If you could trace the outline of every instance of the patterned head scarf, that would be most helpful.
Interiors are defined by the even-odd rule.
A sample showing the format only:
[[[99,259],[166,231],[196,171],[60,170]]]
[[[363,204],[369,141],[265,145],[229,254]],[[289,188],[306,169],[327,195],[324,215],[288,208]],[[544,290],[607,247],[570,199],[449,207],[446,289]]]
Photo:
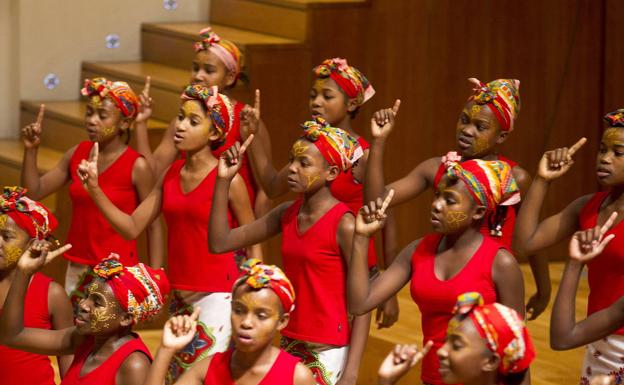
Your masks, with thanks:
[[[527,369],[535,357],[535,350],[524,322],[515,310],[498,303],[484,305],[481,295],[475,292],[469,292],[459,296],[453,313],[463,319],[467,316],[472,321],[477,331],[485,341],[490,351],[499,355],[501,360],[498,370],[500,374],[504,375],[521,372]]]
[[[151,318],[159,313],[170,290],[169,282],[163,268],[156,270],[141,263],[131,266],[124,266],[119,260],[119,255],[112,253],[109,257],[93,267],[93,273],[98,277],[103,279],[109,285],[122,308],[133,316],[134,323],[142,322]]]
[[[355,139],[345,131],[339,128],[331,127],[327,121],[320,117],[316,117],[314,121],[307,121],[302,124],[304,138],[315,144],[318,149],[329,164],[337,166],[343,171],[347,170],[363,155],[363,151],[357,140]]]
[[[121,111],[123,116],[129,118],[134,119],[138,112],[139,100],[134,92],[126,82],[120,81],[112,82],[102,77],[90,79],[85,79],[84,86],[81,90],[82,95],[89,97],[93,97],[96,96],[102,98],[109,97]]]
[[[48,239],[58,223],[54,216],[44,205],[29,198],[25,195],[27,190],[23,188],[15,186],[5,186],[0,197],[0,214],[6,214],[22,229],[27,232],[30,237],[41,240]]]
[[[227,40],[223,40],[216,33],[212,31],[211,26],[199,31],[200,41],[194,43],[194,47],[196,52],[207,50],[216,55],[225,65],[228,71],[233,72],[238,79],[241,71],[241,52],[235,44]]]
[[[466,185],[474,200],[479,204],[485,206],[488,211],[493,210],[499,205],[504,206],[514,205],[520,202],[520,195],[519,188],[513,176],[511,168],[506,162],[498,161],[487,161],[479,159],[468,160],[460,163],[461,157],[455,152],[450,152],[441,159],[446,168],[446,175],[452,178],[462,180]]]
[[[200,84],[194,84],[186,87],[181,96],[183,101],[192,100],[196,100],[202,103],[206,108],[209,114],[211,120],[221,139],[225,138],[232,126],[234,117],[233,108],[231,101],[227,96],[218,92],[218,86],[207,87]]]
[[[624,109],[618,109],[605,115],[603,118],[607,124],[611,127],[624,127]]]
[[[474,94],[467,100],[473,100],[480,105],[486,104],[492,111],[500,125],[503,131],[511,132],[514,128],[514,122],[520,110],[520,98],[519,91],[520,81],[516,79],[500,79],[494,80],[486,84],[474,78],[467,79],[475,85]]]
[[[366,77],[356,68],[348,65],[347,60],[342,58],[334,58],[325,60],[318,66],[313,69],[314,75],[318,78],[330,78],[335,81],[338,85],[346,94],[350,98],[357,100],[358,105],[362,105],[372,97],[376,92]]]
[[[254,289],[268,288],[274,291],[281,303],[285,313],[291,313],[294,309],[295,293],[292,284],[280,268],[273,265],[266,265],[254,258],[252,258],[244,263],[242,267],[242,277],[238,279],[234,287],[235,288],[242,284],[245,284]]]

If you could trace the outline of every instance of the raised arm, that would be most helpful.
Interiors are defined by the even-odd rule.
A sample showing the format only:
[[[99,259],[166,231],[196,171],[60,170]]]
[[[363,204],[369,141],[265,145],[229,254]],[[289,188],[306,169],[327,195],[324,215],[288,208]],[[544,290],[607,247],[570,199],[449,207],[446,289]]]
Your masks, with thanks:
[[[511,253],[504,249],[500,249],[495,257],[492,268],[492,278],[495,284],[498,302],[516,310],[523,318],[525,314],[524,297],[524,285],[522,273],[515,258]]]
[[[256,219],[254,213],[244,181],[240,175],[236,175],[232,181],[229,193],[229,206],[237,220],[239,227],[253,223]],[[261,245],[258,243],[247,247],[247,258],[255,258],[263,261]]]
[[[545,196],[551,181],[565,174],[573,164],[572,155],[586,142],[586,138],[582,138],[569,149],[563,148],[546,152],[541,158],[536,176],[524,198],[517,220],[514,234],[513,249],[524,255],[529,255],[554,244],[573,234],[577,227],[578,216],[581,209],[589,197],[582,197],[571,203],[561,212],[546,219],[540,223],[539,217]]]
[[[67,151],[57,165],[45,174],[40,176],[37,164],[38,149],[41,141],[42,123],[45,109],[45,105],[41,104],[36,122],[28,125],[22,128],[22,133],[24,149],[23,160],[21,174],[21,185],[28,189],[28,196],[35,200],[39,200],[56,191],[69,180],[69,162],[74,151],[74,147]]]
[[[48,307],[50,315],[52,329],[57,330],[61,330],[72,327],[74,324],[73,311],[71,303],[63,287],[55,282],[51,282],[48,291]],[[57,356],[57,360],[61,377],[63,378],[73,360],[73,355],[63,355],[61,356]]]
[[[130,216],[116,207],[99,187],[98,182],[97,157],[98,157],[98,145],[96,142],[89,156],[89,160],[82,160],[77,171],[80,179],[87,190],[91,198],[115,230],[126,239],[135,239],[151,223],[157,218],[160,212],[162,197],[162,182],[164,174],[159,180],[152,190]]]

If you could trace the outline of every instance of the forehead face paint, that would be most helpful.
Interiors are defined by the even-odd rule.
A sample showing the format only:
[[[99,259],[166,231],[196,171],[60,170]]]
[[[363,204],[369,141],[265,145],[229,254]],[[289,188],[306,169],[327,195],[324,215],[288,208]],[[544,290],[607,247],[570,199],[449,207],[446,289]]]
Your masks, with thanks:
[[[470,115],[471,119],[475,119],[480,114],[481,110],[481,106],[479,105],[473,105],[470,111],[469,117]]]
[[[236,301],[240,303],[246,307],[248,311],[254,313],[258,309],[263,309],[268,310],[267,314],[269,319],[277,319],[279,316],[279,312],[275,309],[270,309],[270,306],[258,300],[258,292],[254,291],[247,291],[236,300]]]
[[[98,95],[93,95],[89,100],[89,104],[93,107],[97,109],[102,107],[102,98]]]
[[[624,145],[624,135],[622,135],[622,130],[617,128],[611,127],[604,131],[603,138],[603,142],[609,146],[620,145],[620,146]]]
[[[8,215],[4,214],[3,214],[1,215],[0,216],[0,230],[2,230],[6,229],[7,222],[8,218]]]
[[[110,321],[115,320],[117,316],[114,311],[113,305],[108,299],[106,295],[100,291],[98,284],[94,282],[88,286],[87,293],[91,296],[98,296],[104,303],[99,306],[95,306],[91,312],[90,317],[90,327],[93,332],[100,332],[110,327]]]
[[[307,151],[308,147],[304,142],[303,140],[297,140],[293,145],[292,149],[292,153],[294,157],[297,157],[301,155]]]

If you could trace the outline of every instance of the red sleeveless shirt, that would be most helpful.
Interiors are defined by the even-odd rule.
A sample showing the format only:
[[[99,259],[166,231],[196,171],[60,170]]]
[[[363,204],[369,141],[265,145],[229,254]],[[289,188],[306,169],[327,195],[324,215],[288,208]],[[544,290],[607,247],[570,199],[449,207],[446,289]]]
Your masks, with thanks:
[[[510,207],[499,206],[497,210],[505,210],[505,216],[503,220],[502,233],[501,237],[491,235],[489,223],[494,219],[496,212],[490,212],[483,221],[480,231],[483,235],[490,237],[504,246],[509,250],[512,250],[513,231],[514,232],[517,213],[520,207],[520,203]],[[440,164],[434,179],[434,188],[437,188],[440,181],[446,170],[444,164]],[[518,163],[501,155],[497,155],[497,160],[507,163],[512,169],[518,165]]]
[[[492,276],[492,268],[495,257],[498,251],[502,246],[488,237],[484,236],[481,244],[470,260],[466,264],[454,277],[444,281],[438,279],[435,273],[435,260],[438,247],[443,235],[438,233],[432,233],[424,236],[414,251],[412,258],[412,276],[410,286],[411,295],[422,313],[422,322],[423,341],[433,340],[434,344],[432,350],[423,358],[421,378],[423,382],[435,385],[443,385],[442,381],[438,371],[439,367],[436,351],[444,344],[448,323],[452,319],[452,314],[458,295],[468,292],[479,292],[483,297],[485,304],[496,302],[497,297],[495,285]]]
[[[259,383],[257,385],[294,385],[294,379],[295,367],[300,360],[280,349],[279,354],[272,366]],[[234,381],[231,374],[230,365],[233,349],[227,351],[214,354],[211,359],[204,381],[204,385],[234,385]]]
[[[20,385],[25,384],[54,385],[54,372],[48,356],[12,349],[0,344],[0,371],[2,378],[0,382],[4,385]],[[51,320],[48,307],[48,292],[51,279],[40,273],[35,273],[31,281],[26,294],[24,306],[24,326],[29,328],[52,329]]]
[[[297,296],[297,303],[294,310],[291,314],[289,323],[281,334],[290,338],[310,342],[340,346],[349,344],[350,332],[346,301],[346,264],[337,241],[338,224],[345,214],[351,213],[348,207],[341,201],[325,213],[322,217],[303,233],[299,232],[297,217],[303,201],[299,198],[286,210],[281,219],[282,233],[282,257],[285,274],[289,277]]]
[[[180,172],[185,162],[184,160],[177,160],[171,165],[164,178],[162,189],[162,211],[167,225],[168,265],[168,276],[172,287],[178,290],[187,290],[201,292],[231,292],[233,284],[238,276],[238,269],[236,265],[233,252],[218,254],[210,253],[208,247],[208,226],[217,171],[216,166],[194,190],[184,194],[181,187]],[[228,223],[232,226],[232,216],[228,210]]]
[[[136,338],[126,342],[120,347],[104,362],[96,368],[83,376],[80,373],[83,366],[86,360],[91,353],[93,348],[93,338],[86,339],[84,343],[80,345],[74,355],[74,359],[63,380],[60,385],[115,385],[117,372],[119,368],[130,354],[136,351],[143,352],[152,362],[152,357],[148,349],[139,336],[135,335]]]
[[[94,203],[78,177],[77,169],[80,162],[88,157],[94,142],[84,141],[77,146],[70,160],[69,169],[71,180],[69,187],[69,193],[72,203],[72,219],[66,243],[72,244],[72,248],[64,254],[65,258],[71,261],[83,264],[94,265],[114,252],[121,256],[121,262],[125,265],[133,265],[138,263],[136,240],[126,240],[115,231]],[[135,161],[141,156],[129,146],[112,164],[99,175],[99,186],[113,204],[125,213],[131,215],[140,202],[132,181],[132,172]]]
[[[624,223],[620,222],[611,228],[606,234],[616,234],[616,237],[608,244],[600,255],[596,257],[587,264],[588,268],[588,283],[590,291],[588,301],[588,316],[603,309],[608,307],[624,295],[624,284],[621,283],[624,275]],[[592,228],[596,226],[599,211],[602,204],[609,195],[609,191],[595,193],[582,209],[579,216],[579,229],[584,230]],[[612,334],[624,335],[624,327]]]

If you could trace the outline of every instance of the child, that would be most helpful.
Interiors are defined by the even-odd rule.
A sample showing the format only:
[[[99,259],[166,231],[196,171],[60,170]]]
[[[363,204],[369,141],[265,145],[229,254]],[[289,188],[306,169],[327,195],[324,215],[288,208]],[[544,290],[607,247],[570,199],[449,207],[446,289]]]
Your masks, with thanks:
[[[102,177],[100,181],[102,189],[117,206],[126,213],[131,213],[147,195],[154,185],[154,177],[146,161],[123,141],[123,135],[129,135],[129,129],[138,111],[138,99],[126,82],[111,82],[101,77],[85,81],[82,93],[89,98],[85,118],[85,124],[89,140],[82,142],[68,150],[55,168],[40,176],[37,167],[37,153],[41,138],[41,126],[44,110],[43,104],[36,122],[23,128],[24,156],[22,171],[22,183],[28,190],[28,196],[37,200],[56,192],[69,181],[69,193],[72,203],[72,216],[67,242],[74,246],[64,257],[69,261],[64,288],[76,304],[85,294],[80,290],[75,290],[85,273],[113,251],[122,256],[124,265],[133,265],[139,262],[135,239],[126,240],[111,227],[90,198],[79,179],[76,172],[80,161],[87,157],[96,142],[102,151],[97,166]],[[157,268],[163,265],[161,224],[156,220],[149,228],[149,243],[150,265]],[[88,285],[88,279],[83,284]]]
[[[440,362],[442,377],[445,384],[483,385],[492,385],[516,383],[524,376],[535,356],[535,351],[530,337],[522,319],[514,310],[498,303],[484,305],[480,294],[472,292],[459,295],[453,317],[448,328],[444,345],[439,349],[437,355]],[[431,345],[430,341],[420,353],[412,346],[398,346],[385,359],[379,370],[379,385],[393,385],[412,367],[426,355]]]
[[[304,135],[294,143],[291,152],[288,181],[291,191],[301,194],[301,198],[281,204],[264,216],[249,224],[230,230],[227,226],[226,200],[231,181],[240,166],[240,160],[253,136],[249,137],[243,146],[235,145],[220,158],[218,175],[213,198],[213,211],[210,218],[209,247],[215,252],[223,252],[259,242],[282,233],[282,257],[284,270],[290,279],[298,296],[297,308],[291,313],[289,325],[282,331],[282,349],[302,359],[313,372],[318,384],[355,384],[370,322],[368,318],[356,317],[351,326],[347,310],[345,284],[353,233],[354,218],[348,207],[332,196],[329,186],[339,173],[347,171],[362,155],[362,150],[356,140],[340,129],[329,126],[322,118],[304,123]]]
[[[24,189],[17,187],[5,187],[0,198],[0,299],[0,313],[2,313],[2,305],[17,272],[16,265],[24,250],[28,248],[29,243],[36,239],[50,239],[57,222],[54,216],[41,204],[26,197]],[[27,327],[60,330],[71,326],[73,322],[71,304],[62,287],[43,274],[35,273],[28,285],[24,304],[25,310],[23,323]],[[48,356],[20,351],[0,344],[0,370],[3,374],[3,385],[30,384],[54,385],[54,372]],[[61,375],[65,374],[72,360],[72,356],[61,356],[58,360]]]
[[[170,310],[171,314],[191,314],[195,306],[202,307],[198,324],[199,336],[174,360],[168,381],[172,382],[196,361],[207,356],[227,349],[230,337],[229,313],[231,298],[231,287],[238,275],[238,270],[233,253],[210,253],[208,249],[208,232],[207,225],[210,213],[213,208],[211,199],[217,174],[217,160],[211,151],[222,144],[230,128],[232,109],[227,97],[218,93],[216,86],[210,89],[200,85],[186,87],[182,96],[182,103],[176,126],[175,140],[176,148],[186,154],[186,158],[175,161],[161,178],[147,198],[133,213],[128,214],[118,209],[98,186],[97,170],[92,166],[97,159],[97,151],[89,161],[83,160],[79,172],[92,199],[112,226],[128,239],[133,239],[162,212],[168,229],[168,273],[174,290],[174,298]],[[235,218],[240,224],[253,222],[254,216],[244,182],[240,176],[236,176],[224,204],[227,219],[225,225],[229,227]],[[258,246],[250,246],[248,255],[262,257]]]
[[[257,260],[247,260],[243,267],[243,275],[234,285],[232,292],[232,305],[231,322],[234,333],[233,343],[234,347],[223,353],[219,353],[198,362],[179,379],[176,384],[198,385],[203,384],[212,385],[257,384],[310,385],[316,384],[311,372],[296,358],[272,345],[275,334],[283,329],[288,324],[290,313],[294,307],[295,292],[287,277],[275,266],[263,265]],[[145,385],[162,384],[168,366],[173,355],[189,343],[194,336],[195,326],[198,313],[197,308],[192,315],[177,316],[170,319],[164,327],[162,342]]]
[[[381,228],[385,213],[393,195],[393,189],[384,201],[372,202],[360,210],[356,220],[354,242],[348,279],[349,307],[354,314],[365,314],[409,282],[412,296],[422,312],[422,330],[425,342],[432,339],[434,352],[443,345],[446,328],[452,317],[453,306],[458,295],[467,291],[479,292],[487,303],[500,302],[523,314],[524,288],[522,274],[514,257],[508,250],[491,238],[480,233],[481,222],[500,205],[513,205],[519,201],[519,192],[508,164],[500,161],[470,160],[460,163],[444,159],[446,171],[437,187],[431,209],[431,222],[435,232],[428,234],[404,248],[390,267],[377,279],[369,283],[366,272],[366,257],[369,237]],[[443,385],[438,363],[431,355],[424,358],[422,373],[422,379],[425,384]]]
[[[521,192],[526,192],[530,183],[530,175],[516,163],[498,154],[498,148],[513,130],[520,106],[519,81],[514,79],[497,79],[486,84],[472,78],[468,80],[475,84],[474,92],[466,102],[459,117],[456,132],[458,154],[451,152],[446,157],[458,156],[458,160],[480,159],[487,160],[498,160],[508,163],[519,186]],[[396,192],[391,206],[398,205],[416,197],[428,188],[435,189],[445,170],[439,157],[433,157],[419,164],[406,176],[386,186]],[[378,111],[373,118],[380,124],[391,121],[383,130],[373,126],[372,133],[373,139],[367,171],[366,194],[372,199],[382,195],[384,187],[383,156],[386,139],[391,131],[397,111],[397,105],[392,109]],[[518,204],[511,207],[501,207],[490,212],[482,222],[481,233],[487,236],[491,236],[510,250]],[[544,311],[549,301],[551,288],[547,260],[536,256],[528,256],[537,286],[537,293],[531,297],[527,304],[527,309],[530,319],[535,319]]]
[[[27,327],[23,325],[25,293],[32,275],[46,263],[72,246],[67,245],[57,250],[49,251],[49,242],[35,241],[20,258],[15,276],[8,295],[0,322],[0,331],[11,344],[21,349],[42,354],[74,354],[74,360],[60,385],[86,385],[90,384],[109,385],[141,385],[148,372],[151,360],[151,355],[139,336],[131,331],[134,325],[151,318],[161,310],[170,287],[163,269],[155,270],[140,263],[131,267],[124,266],[114,254],[94,267],[93,271],[97,278],[88,286],[88,296],[80,302],[74,325],[60,330],[47,330]]]

